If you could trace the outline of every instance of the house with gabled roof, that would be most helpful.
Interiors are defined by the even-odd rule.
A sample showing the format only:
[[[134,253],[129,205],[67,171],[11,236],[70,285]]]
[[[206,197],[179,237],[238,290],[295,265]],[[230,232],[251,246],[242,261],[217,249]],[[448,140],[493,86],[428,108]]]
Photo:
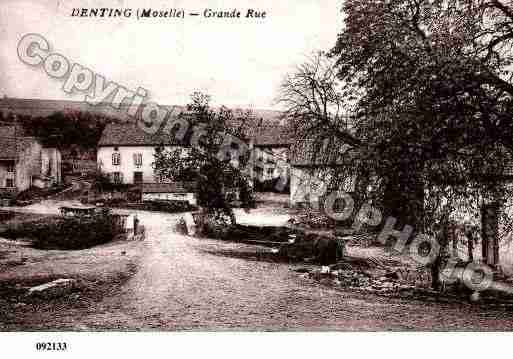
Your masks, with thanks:
[[[290,205],[295,206],[302,203],[312,203],[319,202],[323,196],[327,195],[336,190],[351,193],[355,191],[356,177],[352,169],[352,162],[357,156],[358,150],[349,145],[337,140],[332,140],[318,141],[311,139],[302,139],[295,142],[291,145],[290,152],[290,164],[291,168],[290,177]],[[344,174],[342,181],[339,185],[339,188],[332,188],[336,174]]]
[[[0,126],[0,195],[3,197],[13,197],[20,192],[24,191],[33,186],[42,188],[61,183],[61,155],[59,149],[45,147],[36,137],[25,136],[24,130],[20,127],[14,126]]]
[[[289,159],[290,148],[294,140],[293,133],[285,126],[279,123],[265,124],[249,129],[248,133],[254,152],[254,170],[256,175],[256,179],[262,181],[269,181],[281,176],[288,178],[290,170]]]
[[[112,183],[140,186],[143,200],[161,199],[170,200],[185,200],[192,204],[196,203],[192,184],[171,182],[163,180],[156,175],[153,165],[156,151],[160,149],[169,150],[182,149],[185,155],[188,149],[184,143],[177,141],[175,137],[166,134],[162,131],[152,134],[141,129],[137,124],[131,123],[124,124],[110,124],[106,126],[99,141],[97,151],[97,161],[98,169],[104,174],[108,176]]]

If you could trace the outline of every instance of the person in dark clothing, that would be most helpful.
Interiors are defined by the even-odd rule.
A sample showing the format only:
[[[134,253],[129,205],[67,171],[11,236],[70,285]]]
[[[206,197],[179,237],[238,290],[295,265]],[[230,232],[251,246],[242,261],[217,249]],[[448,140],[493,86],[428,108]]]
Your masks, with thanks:
[[[133,224],[134,231],[134,235],[136,235],[138,230],[139,220],[137,216],[138,215],[134,215]]]

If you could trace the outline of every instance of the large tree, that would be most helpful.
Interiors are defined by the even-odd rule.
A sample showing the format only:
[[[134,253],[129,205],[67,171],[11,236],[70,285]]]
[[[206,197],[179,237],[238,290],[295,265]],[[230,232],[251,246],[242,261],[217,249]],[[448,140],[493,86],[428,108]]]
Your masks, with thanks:
[[[210,104],[210,96],[200,92],[195,92],[191,97],[191,103],[187,105],[187,112],[185,116],[188,122],[187,130],[183,139],[187,145],[185,152],[181,148],[176,148],[167,150],[163,148],[156,153],[154,165],[157,174],[163,179],[175,181],[191,181],[195,183],[195,191],[199,206],[203,209],[206,216],[213,216],[225,220],[230,224],[235,224],[235,217],[232,210],[233,200],[228,194],[233,193],[238,193],[241,207],[248,209],[253,205],[252,191],[250,184],[248,165],[250,154],[244,143],[245,136],[242,125],[252,115],[247,112],[233,111],[225,107],[217,108],[212,108]]]
[[[513,83],[512,79],[513,7],[510,2],[493,0],[345,0],[343,6],[344,26],[330,55],[336,64],[326,70],[318,71],[302,67],[286,83],[289,113],[297,108],[310,109],[318,116],[305,116],[306,120],[315,125],[315,134],[322,136],[327,132],[359,148],[357,166],[380,179],[366,196],[380,199],[386,214],[399,218],[399,225],[410,224],[420,231],[429,231],[437,222],[445,224],[456,208],[470,207],[487,198],[495,198],[506,178],[513,151]],[[334,115],[336,106],[327,107],[327,116],[320,105],[333,99],[351,109],[350,120]],[[323,90],[326,83],[337,90],[337,96]],[[303,91],[298,90],[297,83],[303,83]],[[341,131],[349,121],[351,127]]]
[[[297,66],[294,72],[286,74],[281,84],[277,102],[284,110],[283,114],[297,138],[305,140],[338,138],[353,146],[358,146],[362,143],[350,133],[351,124],[349,115],[352,109],[350,100],[351,93],[346,93],[344,87],[339,79],[334,59],[330,58],[323,52],[317,52],[311,56],[303,63]]]
[[[324,52],[316,52],[296,67],[295,71],[286,75],[283,79],[281,84],[277,102],[283,109],[283,117],[287,120],[287,124],[294,134],[297,143],[293,146],[293,153],[303,153],[303,157],[312,163],[323,163],[329,166],[325,171],[319,171],[317,167],[312,166],[310,174],[314,180],[324,182],[324,189],[338,187],[347,188],[348,178],[358,178],[354,187],[359,188],[354,195],[362,193],[369,184],[371,172],[363,166],[358,166],[353,162],[358,160],[352,149],[361,149],[362,141],[355,136],[355,130],[352,117],[358,98],[353,88],[346,86],[338,77],[338,71],[336,66],[336,60]],[[304,188],[300,187],[299,192],[305,191],[318,192],[313,188]],[[345,166],[338,165],[343,161]],[[354,198],[359,202],[359,198]]]
[[[347,1],[344,9],[347,16],[346,27],[339,37],[333,55],[337,58],[340,78],[351,83],[362,93],[355,121],[359,136],[371,147],[365,163],[377,168],[383,181],[382,193],[385,207],[394,215],[424,231],[428,231],[436,224],[446,227],[450,216],[458,209],[467,210],[477,202],[482,205],[485,200],[496,200],[510,166],[512,146],[512,78],[511,69],[513,36],[511,4],[502,1],[468,0],[392,0],[385,2],[363,1]],[[443,250],[446,246],[448,237],[444,230],[437,235]],[[433,267],[433,286],[437,286],[437,267],[442,261],[438,259]]]
[[[512,149],[512,89],[510,68],[512,57],[513,30],[510,4],[501,1],[453,0],[438,1],[426,0],[393,0],[385,1],[349,0],[344,3],[345,25],[331,54],[336,58],[339,77],[359,98],[354,121],[358,136],[368,145],[366,165],[370,162],[379,172],[383,182],[385,204],[387,208],[395,208],[394,214],[414,224],[421,225],[425,188],[427,183],[438,183],[441,177],[455,184],[476,180],[479,184],[489,173],[501,173],[505,148]],[[492,166],[486,173],[478,169],[484,162]]]

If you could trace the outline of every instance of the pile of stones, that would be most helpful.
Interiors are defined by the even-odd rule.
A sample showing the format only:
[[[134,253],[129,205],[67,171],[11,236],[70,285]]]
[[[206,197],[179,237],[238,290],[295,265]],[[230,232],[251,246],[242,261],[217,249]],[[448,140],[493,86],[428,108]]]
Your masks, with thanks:
[[[294,269],[298,272],[301,272],[303,277],[312,279],[322,284],[376,293],[395,293],[405,291],[410,291],[416,289],[419,283],[411,282],[409,270],[401,268],[391,269],[388,270],[375,268],[369,269],[363,269],[351,266],[350,264],[339,262],[339,264],[332,266],[312,267],[308,268],[302,267]],[[429,285],[428,281],[419,284],[423,286]]]

